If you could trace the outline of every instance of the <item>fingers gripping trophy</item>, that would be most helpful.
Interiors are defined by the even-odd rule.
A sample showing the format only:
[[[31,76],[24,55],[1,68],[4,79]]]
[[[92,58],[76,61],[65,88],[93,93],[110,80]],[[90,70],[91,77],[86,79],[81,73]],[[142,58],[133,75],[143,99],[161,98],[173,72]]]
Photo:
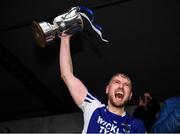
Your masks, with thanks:
[[[50,24],[49,22],[42,21],[44,22],[38,22],[34,21],[32,22],[32,26],[35,38],[37,42],[37,43],[40,47],[44,47],[50,42],[56,38],[56,36],[60,36],[69,35],[75,34],[75,33],[83,31],[84,27],[84,23],[82,17],[84,17],[90,24],[92,28],[100,37],[102,41],[107,42],[109,41],[105,39],[103,39],[101,30],[103,29],[98,25],[95,25],[94,22],[94,16],[92,10],[86,7],[82,6],[76,6],[78,7],[73,7],[67,12],[54,18],[53,23],[54,24]]]

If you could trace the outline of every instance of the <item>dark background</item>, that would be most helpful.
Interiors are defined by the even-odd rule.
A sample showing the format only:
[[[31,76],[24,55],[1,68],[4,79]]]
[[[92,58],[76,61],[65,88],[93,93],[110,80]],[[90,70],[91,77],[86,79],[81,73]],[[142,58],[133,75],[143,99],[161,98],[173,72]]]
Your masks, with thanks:
[[[90,92],[105,102],[106,97],[105,92],[105,88],[108,81],[113,74],[117,72],[124,72],[128,74],[133,82],[134,97],[130,104],[135,104],[135,99],[145,91],[149,91],[154,97],[160,101],[173,96],[178,96],[180,93],[179,86],[180,48],[178,43],[179,39],[179,3],[174,0],[102,0],[78,0],[50,0],[52,1],[36,0],[27,1],[23,0],[18,0],[14,1],[2,1],[0,8],[1,21],[0,22],[0,107],[0,121],[4,121],[46,115],[61,114],[80,111],[74,103],[66,87],[60,77],[59,64],[58,58],[59,54],[59,46],[60,40],[57,38],[47,46],[43,48],[38,47],[33,36],[31,24],[32,20],[41,21],[46,21],[50,22],[57,16],[67,11],[74,6],[83,5],[91,8],[94,12],[96,24],[100,24],[104,32],[104,37],[110,41],[110,43],[105,43],[101,41],[99,37],[85,21],[85,29],[80,33],[78,33],[72,37],[72,53],[75,75],[83,81],[88,88]]]

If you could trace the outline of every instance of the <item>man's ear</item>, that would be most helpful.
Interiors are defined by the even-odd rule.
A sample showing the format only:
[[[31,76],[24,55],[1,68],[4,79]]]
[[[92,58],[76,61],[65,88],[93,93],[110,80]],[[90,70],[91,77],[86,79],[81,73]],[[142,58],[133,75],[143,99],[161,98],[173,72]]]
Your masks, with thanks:
[[[106,94],[108,94],[109,90],[109,85],[107,85],[106,88]]]

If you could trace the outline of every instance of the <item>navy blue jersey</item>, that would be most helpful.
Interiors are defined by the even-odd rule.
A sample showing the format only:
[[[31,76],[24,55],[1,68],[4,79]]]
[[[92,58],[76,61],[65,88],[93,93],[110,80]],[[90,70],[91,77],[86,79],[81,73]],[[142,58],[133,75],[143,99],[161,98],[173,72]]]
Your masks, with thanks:
[[[104,104],[103,104],[98,100],[90,94],[88,93],[83,103],[80,107],[82,110],[84,114],[84,128],[82,133],[145,133],[145,128],[143,123],[141,120],[133,118],[133,117],[125,113],[121,116],[115,114],[109,111],[108,110]]]

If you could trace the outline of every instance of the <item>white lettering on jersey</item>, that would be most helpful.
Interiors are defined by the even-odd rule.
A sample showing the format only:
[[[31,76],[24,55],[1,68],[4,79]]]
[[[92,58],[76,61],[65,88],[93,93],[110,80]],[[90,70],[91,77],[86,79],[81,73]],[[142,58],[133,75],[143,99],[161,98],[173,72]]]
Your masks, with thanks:
[[[119,129],[115,124],[108,122],[104,120],[103,119],[101,116],[99,116],[97,122],[100,126],[100,130],[99,133],[119,133]]]

